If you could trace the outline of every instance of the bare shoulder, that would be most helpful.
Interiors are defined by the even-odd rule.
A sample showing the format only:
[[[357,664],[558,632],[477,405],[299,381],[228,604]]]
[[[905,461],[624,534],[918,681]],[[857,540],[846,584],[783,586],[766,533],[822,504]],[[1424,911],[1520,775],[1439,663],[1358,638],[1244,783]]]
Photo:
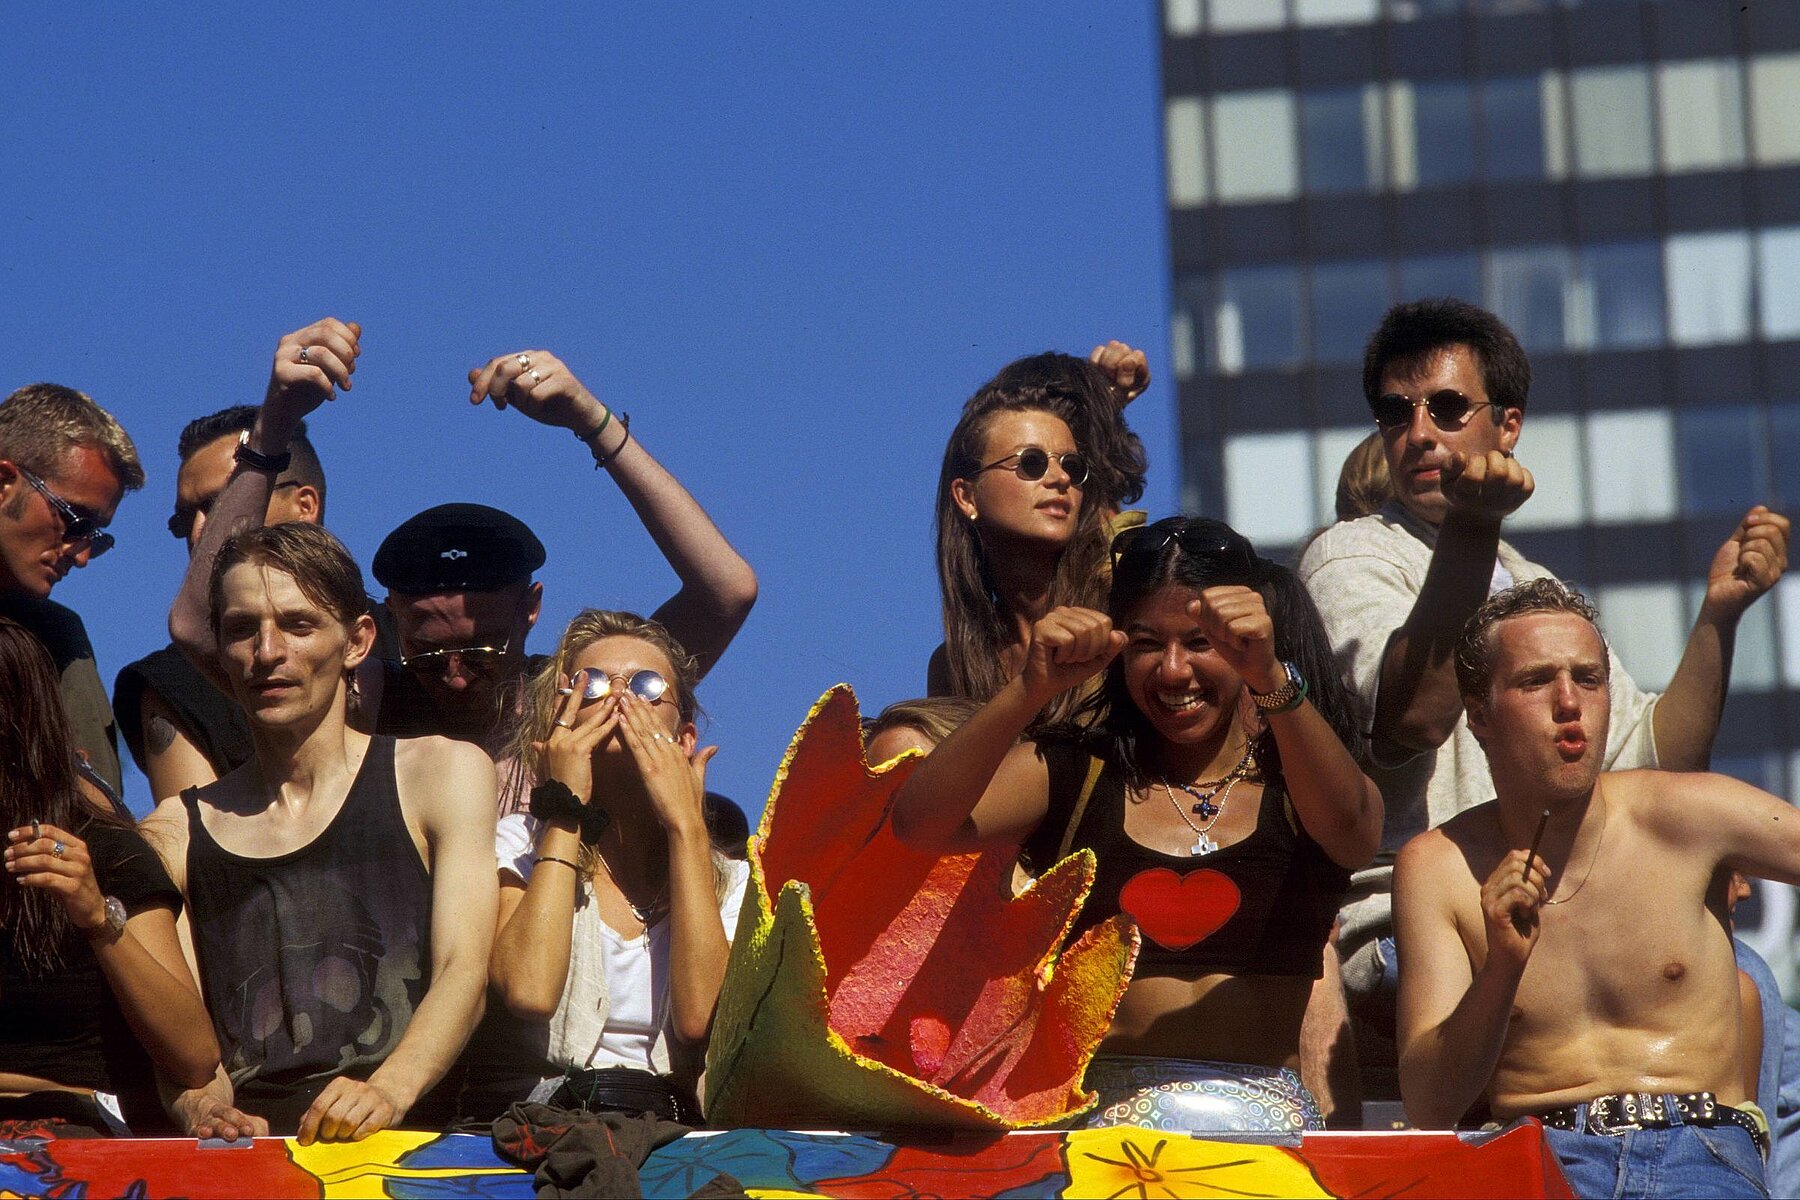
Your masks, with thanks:
[[[1478,886],[1480,878],[1475,864],[1491,856],[1497,828],[1497,811],[1491,801],[1458,814],[1441,825],[1415,836],[1402,848],[1396,862],[1396,876],[1404,876],[1408,887],[1436,893],[1446,893],[1460,883],[1471,882]]]
[[[161,800],[152,811],[139,822],[138,830],[148,844],[153,848],[178,887],[185,891],[185,865],[189,837],[185,805],[179,795]]]
[[[496,772],[493,762],[481,748],[471,743],[434,735],[415,738],[397,739],[395,746],[396,779],[403,803],[419,806],[421,812],[453,810],[459,812],[471,804],[483,804],[491,814],[495,804]]]

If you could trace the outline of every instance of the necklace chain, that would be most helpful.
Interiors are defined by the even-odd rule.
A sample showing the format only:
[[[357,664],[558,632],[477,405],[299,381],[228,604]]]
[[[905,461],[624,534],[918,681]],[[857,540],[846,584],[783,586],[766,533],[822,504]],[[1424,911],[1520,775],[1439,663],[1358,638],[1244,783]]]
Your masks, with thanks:
[[[1237,782],[1249,776],[1253,756],[1253,743],[1246,746],[1244,754],[1227,775],[1208,791],[1203,794],[1196,785],[1181,784],[1172,785],[1165,779],[1158,779],[1159,784],[1180,818],[1195,835],[1196,840],[1189,850],[1191,857],[1212,853],[1219,848],[1218,843],[1209,836],[1209,831],[1222,816],[1231,793]],[[1197,800],[1193,807],[1196,814],[1205,817],[1207,807],[1213,811],[1204,826],[1195,824],[1174,792],[1177,787]]]
[[[648,928],[650,918],[660,910],[666,901],[667,883],[648,904],[641,907],[633,901],[612,871],[603,853],[596,848],[596,855],[602,867],[637,920]]]
[[[1579,885],[1568,895],[1558,899],[1547,899],[1543,902],[1544,906],[1563,904],[1571,900],[1581,892],[1590,878],[1603,844],[1610,813],[1610,807],[1605,805],[1603,796],[1601,797],[1603,805],[1601,830],[1597,836],[1596,844],[1587,868]],[[1598,781],[1596,781],[1596,794],[1600,795]]]

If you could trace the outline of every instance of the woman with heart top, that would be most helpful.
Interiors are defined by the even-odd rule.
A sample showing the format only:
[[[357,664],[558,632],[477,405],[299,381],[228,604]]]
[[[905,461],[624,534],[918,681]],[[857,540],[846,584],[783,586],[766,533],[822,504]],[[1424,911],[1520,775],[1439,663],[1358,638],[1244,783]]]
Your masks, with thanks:
[[[530,810],[501,818],[495,842],[501,877],[498,927],[490,964],[490,986],[499,999],[471,1045],[462,1114],[491,1119],[514,1100],[529,1099],[575,1108],[645,1111],[693,1125],[701,1121],[694,1092],[748,877],[748,867],[715,851],[704,819],[704,773],[714,749],[696,750],[695,662],[661,624],[629,613],[587,610],[570,622],[553,657],[527,684],[520,725],[510,746],[520,772],[532,782]]]
[[[1006,366],[967,402],[945,448],[936,499],[936,547],[945,640],[932,655],[927,670],[927,694],[988,700],[1017,672],[1025,654],[1033,622],[1058,605],[1100,605],[1106,593],[1107,548],[1115,525],[1141,523],[1142,513],[1118,513],[1143,492],[1146,468],[1142,446],[1123,421],[1123,407],[1143,391],[1150,378],[1144,354],[1115,340],[1095,348],[1087,360],[1055,352],[1028,356]],[[1079,693],[1054,696],[1046,720],[1066,719],[1081,702]]]
[[[1374,856],[1382,825],[1382,798],[1347,750],[1356,726],[1316,608],[1291,571],[1257,556],[1248,540],[1216,520],[1177,517],[1126,533],[1115,544],[1110,614],[1064,606],[1036,621],[1021,669],[981,710],[922,761],[895,798],[894,828],[905,843],[941,853],[1021,842],[1040,871],[1078,848],[1095,852],[1098,873],[1076,931],[1124,911],[1142,935],[1135,972],[1086,1080],[1101,1100],[1091,1122],[1199,1130],[1296,1130],[1322,1127],[1316,1104],[1296,1074],[1300,1025],[1349,873]],[[1015,748],[1014,741],[1049,701],[1105,670],[1104,685],[1085,703],[1087,724],[1048,729]]]

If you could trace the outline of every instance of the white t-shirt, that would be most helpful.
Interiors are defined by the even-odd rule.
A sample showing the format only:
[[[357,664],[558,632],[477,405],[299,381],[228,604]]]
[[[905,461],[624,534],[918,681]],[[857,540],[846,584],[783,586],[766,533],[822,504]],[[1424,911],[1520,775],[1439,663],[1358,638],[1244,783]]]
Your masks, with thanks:
[[[670,1016],[670,929],[666,913],[636,937],[627,937],[601,920],[591,883],[584,880],[576,914],[574,936],[591,944],[572,948],[570,978],[551,1028],[550,1060],[560,1067],[628,1067],[653,1071],[667,1071],[666,1051],[659,1050]],[[540,822],[521,811],[498,820],[495,843],[498,866],[528,884],[532,874]],[[718,907],[728,945],[734,937],[748,879],[748,864],[725,859],[726,886]],[[599,971],[599,996],[581,981],[583,960]],[[598,1005],[599,1029],[584,1028],[573,1009],[590,1013]],[[598,951],[597,957],[579,950]]]

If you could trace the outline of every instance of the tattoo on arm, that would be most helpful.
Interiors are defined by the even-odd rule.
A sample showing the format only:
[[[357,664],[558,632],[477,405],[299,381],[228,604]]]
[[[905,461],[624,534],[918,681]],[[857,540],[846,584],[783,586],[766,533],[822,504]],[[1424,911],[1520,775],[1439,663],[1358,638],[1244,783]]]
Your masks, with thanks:
[[[162,754],[171,747],[176,736],[176,729],[170,721],[160,716],[152,716],[148,722],[147,743],[152,753]]]

